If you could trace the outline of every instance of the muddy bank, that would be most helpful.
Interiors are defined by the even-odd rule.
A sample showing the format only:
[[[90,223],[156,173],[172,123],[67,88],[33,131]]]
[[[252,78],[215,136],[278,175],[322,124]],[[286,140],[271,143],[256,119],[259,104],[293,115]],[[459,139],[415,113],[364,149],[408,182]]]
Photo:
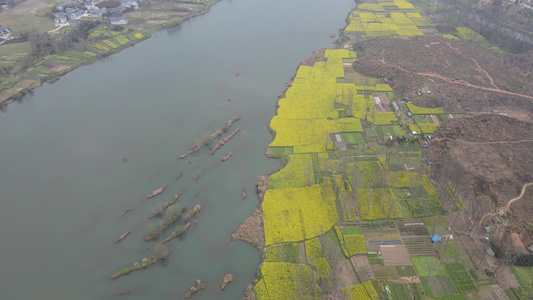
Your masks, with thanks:
[[[242,240],[247,242],[251,244],[260,250],[264,247],[265,242],[264,239],[263,222],[263,218],[260,210],[256,210],[250,217],[245,220],[231,236],[233,240]]]

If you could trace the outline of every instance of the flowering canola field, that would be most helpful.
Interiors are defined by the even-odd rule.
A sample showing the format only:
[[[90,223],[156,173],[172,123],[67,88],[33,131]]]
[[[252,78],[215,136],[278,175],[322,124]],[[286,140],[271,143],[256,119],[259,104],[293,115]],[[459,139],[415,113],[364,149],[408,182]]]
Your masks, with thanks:
[[[407,1],[401,0],[394,0],[396,1],[377,3],[366,3],[360,4],[354,12],[349,17],[350,23],[345,29],[346,33],[359,32],[369,37],[407,36],[419,36],[423,34],[420,28],[428,27],[432,27],[429,21],[422,17],[418,11],[414,8],[412,4]],[[386,11],[390,16],[383,15]]]
[[[386,94],[391,102],[395,96],[391,87],[379,80],[366,80],[364,87],[345,81],[345,72],[353,72],[345,64],[356,58],[358,54],[347,49],[336,49],[324,51],[324,61],[315,62],[313,66],[300,66],[292,84],[278,104],[277,115],[270,121],[270,128],[275,136],[267,151],[268,155],[282,158],[286,165],[268,178],[268,189],[265,193],[261,206],[265,243],[265,260],[260,269],[253,291],[258,299],[320,299],[322,294],[335,290],[346,299],[379,299],[375,287],[380,287],[379,281],[367,281],[361,284],[339,286],[338,271],[347,266],[343,261],[364,257],[367,253],[367,244],[359,226],[352,225],[379,220],[430,216],[440,212],[441,206],[436,190],[427,175],[410,171],[389,170],[386,157],[368,155],[377,154],[380,149],[374,127],[396,126],[399,131],[403,130],[399,123],[398,112],[376,111],[374,96]],[[360,12],[360,17],[369,20],[389,22],[395,26],[414,27],[423,22],[413,20],[421,17],[415,11],[407,15],[399,11],[391,14],[387,20],[368,12]],[[397,8],[408,9],[409,4],[406,0],[367,5],[369,9],[389,8],[394,3]],[[402,190],[411,190],[412,198],[402,197]],[[413,110],[426,113],[427,109],[419,107],[408,107]],[[346,138],[353,150],[349,149],[343,143]],[[367,155],[357,155],[353,151],[362,153]]]

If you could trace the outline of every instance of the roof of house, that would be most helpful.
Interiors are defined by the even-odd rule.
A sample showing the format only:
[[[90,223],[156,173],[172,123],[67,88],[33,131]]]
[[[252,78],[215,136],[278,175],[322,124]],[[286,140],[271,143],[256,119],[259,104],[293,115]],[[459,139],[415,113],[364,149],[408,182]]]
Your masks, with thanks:
[[[125,16],[121,16],[119,17],[111,17],[109,18],[110,22],[116,22],[122,20],[127,20],[127,17]]]

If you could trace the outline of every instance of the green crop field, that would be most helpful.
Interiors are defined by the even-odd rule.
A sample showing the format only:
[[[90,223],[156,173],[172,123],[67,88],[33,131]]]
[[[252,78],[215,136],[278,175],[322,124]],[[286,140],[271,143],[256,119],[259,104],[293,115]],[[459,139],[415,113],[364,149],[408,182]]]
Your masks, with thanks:
[[[297,243],[283,243],[281,244],[273,245],[266,248],[266,256],[265,261],[274,262],[282,262],[299,263],[299,248]]]
[[[524,286],[533,286],[533,267],[518,267],[514,266],[510,268],[511,272],[515,275],[520,284]]]
[[[413,266],[396,266],[397,271],[400,276],[417,276],[417,274]]]
[[[474,283],[469,275],[466,271],[465,267],[460,263],[456,263],[452,264],[444,265],[452,280],[457,291],[460,292],[473,291],[477,289]]]

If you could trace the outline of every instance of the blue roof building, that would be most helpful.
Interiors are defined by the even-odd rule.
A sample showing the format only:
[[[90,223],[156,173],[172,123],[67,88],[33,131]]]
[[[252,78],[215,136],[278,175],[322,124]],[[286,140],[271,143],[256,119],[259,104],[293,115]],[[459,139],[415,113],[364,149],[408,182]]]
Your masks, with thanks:
[[[441,237],[437,234],[432,234],[434,235],[430,235],[430,239],[431,239],[433,243],[440,242],[442,242]]]

